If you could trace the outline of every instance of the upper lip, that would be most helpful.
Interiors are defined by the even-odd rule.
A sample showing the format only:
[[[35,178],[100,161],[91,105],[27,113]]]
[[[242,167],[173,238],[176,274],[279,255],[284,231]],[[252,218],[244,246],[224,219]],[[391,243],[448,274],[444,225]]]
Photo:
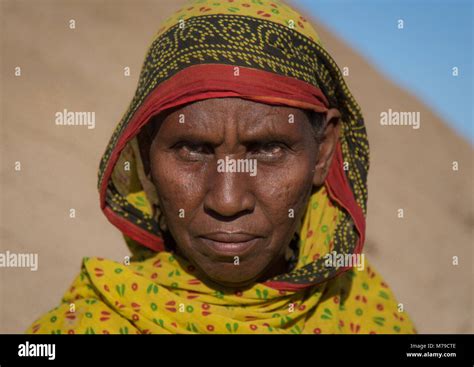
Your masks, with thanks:
[[[215,232],[209,233],[199,236],[208,239],[218,242],[229,243],[234,243],[247,242],[261,236],[256,235],[244,232],[226,232],[222,231],[220,232]]]

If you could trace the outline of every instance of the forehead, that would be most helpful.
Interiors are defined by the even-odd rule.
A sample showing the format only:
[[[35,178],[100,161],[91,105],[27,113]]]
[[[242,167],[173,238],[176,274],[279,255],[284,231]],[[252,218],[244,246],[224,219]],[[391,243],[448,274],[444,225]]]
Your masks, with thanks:
[[[238,98],[213,98],[189,104],[175,110],[164,117],[162,130],[172,130],[176,133],[183,132],[198,131],[202,133],[218,133],[222,131],[235,131],[241,134],[252,134],[261,130],[280,131],[289,134],[305,133],[310,126],[310,117],[304,110],[292,107],[271,105]]]

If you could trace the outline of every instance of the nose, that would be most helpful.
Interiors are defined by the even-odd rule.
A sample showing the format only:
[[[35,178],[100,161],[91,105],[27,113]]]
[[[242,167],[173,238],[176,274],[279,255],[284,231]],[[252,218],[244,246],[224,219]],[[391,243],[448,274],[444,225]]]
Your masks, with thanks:
[[[210,214],[219,217],[219,219],[232,219],[253,211],[256,203],[255,197],[250,188],[249,182],[252,178],[248,173],[240,172],[218,172],[216,170],[209,182],[209,188],[204,201],[204,210]]]

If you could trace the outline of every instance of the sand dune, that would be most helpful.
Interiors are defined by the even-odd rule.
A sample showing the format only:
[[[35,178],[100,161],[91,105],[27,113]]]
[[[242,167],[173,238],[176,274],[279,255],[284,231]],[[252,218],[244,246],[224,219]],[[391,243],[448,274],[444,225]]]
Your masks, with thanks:
[[[1,192],[1,251],[38,252],[40,261],[38,272],[21,269],[0,269],[0,332],[21,333],[39,315],[57,305],[62,294],[77,273],[82,256],[102,256],[120,260],[129,253],[119,233],[100,213],[96,185],[98,162],[112,131],[132,97],[145,51],[152,36],[162,20],[181,5],[183,1],[103,1],[91,2],[46,0],[39,2],[2,0],[2,32]],[[421,332],[473,332],[472,319],[472,247],[473,243],[472,148],[416,98],[387,80],[359,55],[323,28],[317,27],[325,45],[341,67],[348,66],[350,71],[347,81],[365,114],[371,147],[367,254],[392,287]],[[54,113],[65,108],[72,111],[96,111],[96,128],[55,126]],[[417,111],[421,113],[421,129],[415,130],[408,126],[381,126],[379,122],[381,111]],[[399,207],[405,210],[405,219],[396,218]],[[15,66],[21,66],[22,77],[14,77]],[[69,19],[76,20],[76,30],[68,29]],[[459,171],[452,171],[452,161],[459,161]],[[459,256],[459,266],[452,266],[452,256]],[[130,66],[131,76],[125,77],[122,70]],[[76,209],[76,218],[69,218],[70,208]],[[16,161],[21,162],[21,171],[13,170]]]

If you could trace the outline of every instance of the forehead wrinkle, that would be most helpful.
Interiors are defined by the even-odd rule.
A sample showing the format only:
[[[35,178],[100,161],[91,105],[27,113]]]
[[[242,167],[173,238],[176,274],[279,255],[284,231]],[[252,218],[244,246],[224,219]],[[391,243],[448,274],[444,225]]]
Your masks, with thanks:
[[[230,147],[237,145],[242,141],[250,139],[253,137],[264,138],[266,135],[271,136],[277,136],[281,134],[291,134],[290,129],[296,129],[300,134],[302,126],[302,115],[296,111],[282,107],[278,108],[270,105],[258,104],[248,101],[243,101],[236,103],[232,100],[220,99],[222,100],[215,100],[211,103],[206,101],[198,102],[196,104],[183,109],[180,113],[185,114],[185,123],[180,126],[183,130],[192,134],[197,134],[203,137],[208,136],[217,145],[221,145],[225,142]],[[281,124],[288,123],[288,117],[291,112],[295,115],[295,122],[289,126],[282,126]],[[192,120],[187,114],[191,115],[192,111]]]
[[[271,106],[265,112],[265,113],[258,117],[253,116],[249,119],[245,119],[246,122],[239,131],[239,138],[247,137],[247,138],[255,136],[263,136],[267,135],[274,136],[278,135],[282,133],[279,129],[282,124],[289,124],[287,114],[281,114],[277,109]],[[301,129],[301,125],[298,118],[295,118],[294,124],[291,124],[291,128]],[[287,134],[287,130],[285,129],[283,133]]]
[[[264,121],[274,121],[274,119],[270,119],[271,116],[276,114],[276,111],[270,106],[260,105],[256,108],[255,102],[248,102],[248,108],[241,109],[238,114],[238,120],[242,122],[237,125],[237,135],[240,141],[243,137],[255,135],[259,131],[269,131],[264,126],[262,129],[262,125],[269,125]],[[263,110],[262,106],[265,106],[265,109]]]
[[[181,126],[185,131],[190,132],[193,130],[201,135],[210,135],[215,136],[216,131],[220,137],[219,131],[220,133],[221,129],[219,129],[219,124],[215,123],[219,120],[219,112],[211,109],[205,105],[198,104],[192,107],[192,112],[186,108],[180,113],[184,114],[185,118],[185,123]]]

